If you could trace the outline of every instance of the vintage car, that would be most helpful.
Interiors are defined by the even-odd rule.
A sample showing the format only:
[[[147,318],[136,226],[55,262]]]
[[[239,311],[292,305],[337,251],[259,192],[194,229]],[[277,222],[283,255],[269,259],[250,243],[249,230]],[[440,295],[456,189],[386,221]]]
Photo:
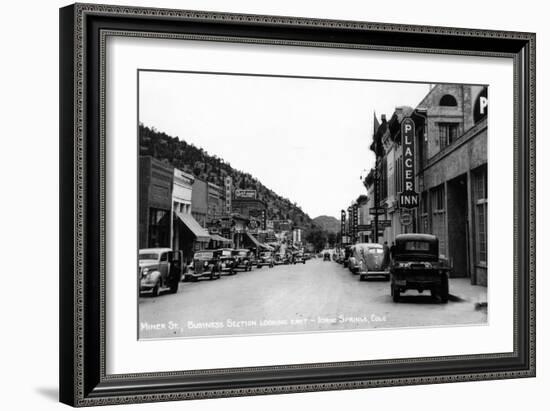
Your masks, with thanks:
[[[416,290],[421,293],[425,290],[430,290],[432,296],[439,296],[442,303],[447,303],[449,295],[449,276],[450,268],[447,261],[439,258],[439,242],[437,236],[426,234],[401,234],[396,237],[392,261],[390,266],[391,282],[391,293],[394,302],[398,302],[400,298],[400,293],[410,289]]]
[[[257,268],[260,268],[264,266],[267,266],[271,268],[274,266],[274,257],[272,252],[270,251],[263,251],[265,252],[261,252],[257,260]]]
[[[304,257],[303,253],[296,253],[294,254],[293,255],[293,259],[292,257],[293,264],[301,263],[304,264],[306,263],[306,259]]]
[[[354,256],[355,256],[355,251],[356,245],[351,245],[349,249],[349,255],[347,261],[347,267],[351,272],[355,274],[357,270],[357,268],[355,264],[356,260]]]
[[[172,293],[176,293],[185,270],[185,264],[183,264],[183,255],[181,251],[174,251],[169,248],[151,248],[139,250],[138,257],[138,276],[140,283],[140,294],[143,292],[150,292],[152,296],[158,296],[161,291],[168,290]]]
[[[206,277],[212,280],[220,278],[222,269],[221,256],[223,250],[203,250],[195,252],[191,263],[188,267],[188,270],[186,274],[186,280],[190,280],[195,281],[203,277]]]
[[[323,261],[331,261],[331,255],[329,251],[325,251],[323,254]]]
[[[349,262],[349,258],[351,255],[351,245],[350,247],[349,245],[344,247],[344,256],[342,262],[342,263],[345,268],[348,267]]]
[[[344,253],[344,249],[338,249],[335,253],[335,261],[339,264],[343,264],[344,259],[345,255]]]
[[[283,256],[281,254],[277,253],[273,254],[274,265],[282,265],[283,263]]]
[[[359,275],[361,281],[371,278],[383,278],[389,280],[390,276],[388,268],[384,266],[384,253],[382,245],[375,243],[362,243],[354,245],[353,252],[349,259],[349,263],[354,268],[354,272]]]
[[[230,271],[232,274],[236,272],[237,269],[241,269],[244,271],[251,271],[253,266],[256,262],[255,256],[253,252],[247,249],[237,249],[232,251],[232,265]]]
[[[233,264],[233,257],[232,255],[233,249],[229,248],[225,248],[217,250],[219,252],[220,264],[221,273],[231,273]]]

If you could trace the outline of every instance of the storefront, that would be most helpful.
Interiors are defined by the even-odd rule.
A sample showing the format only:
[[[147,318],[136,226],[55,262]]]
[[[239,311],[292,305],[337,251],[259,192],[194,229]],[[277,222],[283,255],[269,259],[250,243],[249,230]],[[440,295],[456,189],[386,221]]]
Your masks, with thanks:
[[[191,214],[185,214],[175,210],[174,228],[175,236],[179,239],[178,242],[177,249],[183,251],[184,258],[188,261],[192,259],[194,252],[207,248],[208,245],[211,240],[211,237],[207,231],[201,227]]]
[[[172,201],[173,167],[166,164],[149,156],[140,156],[139,162],[139,248],[170,247],[170,232]]]
[[[212,234],[211,232],[210,237],[211,237],[210,241],[209,246],[208,248],[212,249],[227,248],[232,248],[233,246],[233,241],[227,238],[221,236],[217,234]]]
[[[435,234],[439,240],[439,254],[453,266],[452,276],[470,278],[473,284],[487,285],[487,122],[488,102],[486,86],[439,84],[434,86],[414,110],[409,107],[397,107],[389,122],[383,116],[380,125],[376,119],[371,148],[377,156],[376,168],[363,181],[369,192],[370,208],[385,208],[385,215],[378,216],[389,220],[378,241],[391,243],[400,233],[417,232]],[[410,209],[401,208],[399,200],[406,189],[404,184],[409,164],[416,177],[412,183],[418,206]],[[413,139],[408,147],[413,146],[409,160],[404,156],[401,126],[405,118],[411,118],[414,123]]]

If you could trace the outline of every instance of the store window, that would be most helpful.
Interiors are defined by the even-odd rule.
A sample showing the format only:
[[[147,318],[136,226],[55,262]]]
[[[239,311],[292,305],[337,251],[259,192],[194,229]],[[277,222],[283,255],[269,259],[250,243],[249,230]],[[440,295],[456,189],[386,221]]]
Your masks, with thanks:
[[[438,123],[439,129],[439,138],[440,150],[441,150],[454,142],[458,137],[458,123]]]
[[[169,237],[170,228],[169,211],[155,208],[150,208],[149,219],[149,247],[168,247],[170,242]]]
[[[478,264],[487,264],[487,210],[488,206],[487,191],[487,170],[484,166],[481,170],[476,171],[473,175],[473,181],[475,216],[475,233],[477,246],[476,249],[476,259]]]

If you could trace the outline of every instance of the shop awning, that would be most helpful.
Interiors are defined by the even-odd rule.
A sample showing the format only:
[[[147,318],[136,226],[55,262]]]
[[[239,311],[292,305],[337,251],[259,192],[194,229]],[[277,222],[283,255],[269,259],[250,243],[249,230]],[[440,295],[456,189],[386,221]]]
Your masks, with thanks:
[[[196,238],[197,241],[202,242],[206,242],[210,241],[211,237],[207,231],[201,227],[199,223],[195,220],[191,214],[184,214],[177,211],[175,213],[178,218],[192,233]]]
[[[256,247],[261,247],[262,244],[252,235],[250,233],[246,232],[246,235],[252,242]]]
[[[212,241],[215,241],[225,243],[232,243],[232,240],[226,238],[216,234],[211,234],[210,236]]]

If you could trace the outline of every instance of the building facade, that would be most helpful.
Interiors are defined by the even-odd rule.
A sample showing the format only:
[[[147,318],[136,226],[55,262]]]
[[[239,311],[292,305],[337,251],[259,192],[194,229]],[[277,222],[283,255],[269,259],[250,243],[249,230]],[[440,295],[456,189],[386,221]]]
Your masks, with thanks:
[[[195,177],[180,170],[174,169],[173,193],[172,198],[172,248],[183,252],[184,257],[188,262],[192,259],[194,252],[205,248],[210,240],[210,236],[193,217],[192,212],[193,186]]]
[[[254,198],[233,198],[232,203],[234,213],[235,212],[250,218],[251,217],[261,219],[263,215],[262,212],[267,212],[267,206],[265,202],[261,200]]]
[[[208,201],[208,183],[200,179],[195,177],[192,188],[193,192],[191,209],[191,213],[194,219],[203,227],[207,227]]]
[[[139,218],[139,248],[170,247],[171,212],[172,202],[173,167],[150,156],[140,156],[139,161],[139,208],[138,212]]]
[[[225,192],[223,188],[216,185],[212,183],[207,183],[207,224],[209,224],[215,219],[219,217],[224,214],[225,210]]]
[[[421,196],[421,204],[417,220],[419,232],[432,232],[443,240],[440,244],[440,252],[452,263],[454,276],[470,277],[475,284],[487,285],[487,209],[488,205],[487,166],[487,115],[488,109],[487,88],[481,86],[459,85],[439,85],[434,87],[418,107],[418,112],[425,115],[423,119],[414,120],[425,125],[418,136],[420,169],[418,175],[418,190]]]
[[[389,226],[385,227],[378,242],[391,241],[399,234],[409,232],[431,233],[439,238],[440,255],[448,260],[453,267],[452,275],[456,277],[469,277],[474,284],[487,285],[487,119],[488,105],[487,88],[482,86],[443,84],[434,86],[416,108],[398,107],[388,121],[383,117],[380,124],[375,120],[375,130],[371,147],[376,156],[376,166],[371,176],[365,179],[366,190],[374,192],[368,199],[375,199],[373,206],[384,207],[384,214],[377,218],[389,220]],[[410,211],[399,208],[399,194],[404,191],[403,182],[404,165],[401,138],[401,121],[409,116],[415,123],[415,164],[416,190],[419,194],[419,207]],[[412,218],[409,222],[402,215],[412,213]]]

